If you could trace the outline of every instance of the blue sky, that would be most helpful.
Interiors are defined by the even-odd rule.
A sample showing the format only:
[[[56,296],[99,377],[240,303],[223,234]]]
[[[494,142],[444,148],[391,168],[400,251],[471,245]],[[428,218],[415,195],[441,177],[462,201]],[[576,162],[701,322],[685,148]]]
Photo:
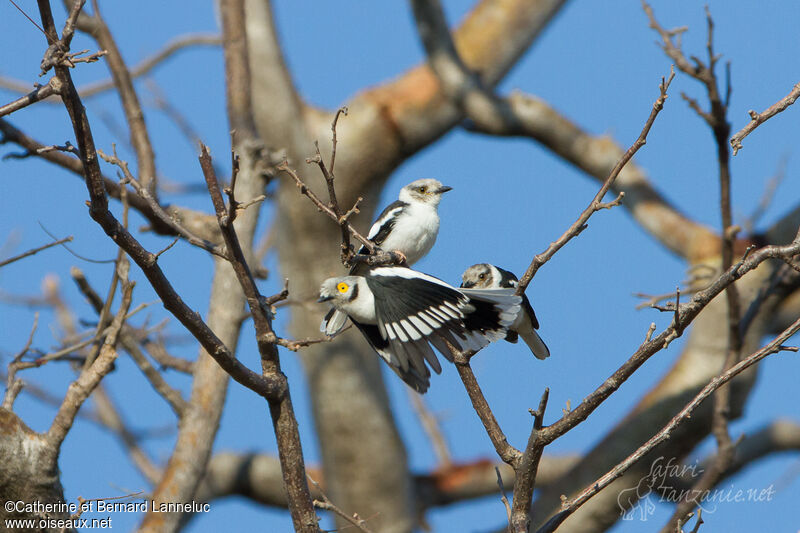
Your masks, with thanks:
[[[633,353],[653,320],[662,328],[670,319],[652,310],[637,311],[633,292],[667,293],[685,278],[684,265],[645,234],[621,208],[595,214],[587,230],[541,269],[528,291],[541,322],[540,332],[554,355],[544,362],[533,359],[523,346],[493,345],[474,360],[475,372],[512,444],[523,446],[529,431],[528,407],[534,407],[545,385],[551,388],[549,423],[569,400],[576,404]],[[393,200],[402,186],[419,177],[434,177],[455,188],[440,205],[442,223],[437,246],[416,268],[456,284],[465,266],[488,260],[518,273],[574,220],[596,192],[597,185],[530,141],[487,138],[457,129],[398,168],[382,194],[381,206]],[[626,147],[637,137],[670,64],[659,48],[637,1],[569,3],[501,85],[501,94],[516,88],[538,95],[593,134],[608,134]],[[408,6],[401,2],[316,1],[274,2],[279,31],[298,89],[313,104],[334,109],[363,88],[388,80],[424,59]],[[747,123],[747,109],[762,110],[786,94],[799,79],[797,23],[800,5],[794,2],[759,3],[729,0],[709,2],[716,24],[716,50],[732,63],[733,94],[730,115],[734,132]],[[40,224],[59,236],[74,235],[73,250],[98,260],[114,257],[113,245],[85,213],[86,190],[77,179],[39,161],[0,161],[0,239],[5,257],[49,241]],[[716,163],[710,132],[680,98],[681,90],[703,101],[702,86],[678,74],[666,106],[636,159],[663,193],[694,220],[719,227]],[[786,178],[759,227],[765,229],[798,201],[797,109],[790,109],[757,130],[733,160],[733,205],[737,222],[753,211],[769,179],[786,156]],[[204,48],[180,53],[151,76],[217,155],[228,151],[221,50]],[[143,1],[132,3],[102,3],[101,8],[129,64],[135,64],[175,36],[190,32],[217,32],[213,3]],[[61,466],[67,498],[92,498],[148,489],[110,435],[86,422],[79,422],[62,449]],[[800,491],[797,456],[783,455],[764,460],[727,481],[737,488],[765,488],[772,483],[778,489],[771,503],[727,504],[705,518],[711,530],[760,530],[767,514],[776,531],[796,527],[796,514],[791,511]],[[110,280],[109,266],[83,262],[59,248],[0,269],[0,291],[15,295],[38,294],[45,274],[59,277],[63,295],[81,319],[95,319],[68,277],[71,264],[80,267],[102,293]],[[496,458],[453,368],[432,380],[426,402],[438,414],[455,459]],[[667,370],[683,347],[680,340],[652,359],[585,423],[547,449],[551,454],[588,450]],[[744,417],[731,425],[734,435],[754,430],[777,417],[798,418],[798,356],[786,352],[766,360]],[[215,450],[275,452],[274,438],[263,401],[234,383],[231,388]],[[161,173],[172,182],[197,183],[201,180],[195,152],[169,119],[156,109],[146,83],[138,82]],[[125,356],[105,383],[135,429],[171,426],[174,418]],[[8,3],[0,3],[0,38],[6,51],[0,74],[36,82],[45,38]],[[187,531],[249,530],[284,531],[291,527],[287,514],[235,499],[212,502],[212,512],[195,519]],[[181,242],[159,260],[185,301],[202,312],[206,311],[212,264],[205,256]],[[497,496],[430,511],[426,517],[435,531],[486,531],[503,524],[505,514]],[[391,397],[413,469],[424,471],[436,466],[432,449],[411,409],[403,384],[387,373]],[[134,158],[124,139],[124,119],[115,95],[106,95],[86,101],[99,148],[107,150],[117,141],[121,157]],[[660,1],[652,5],[664,27],[689,26],[683,49],[703,57],[706,35],[702,3]],[[48,145],[73,138],[64,109],[42,104],[14,114],[10,121]],[[3,363],[25,343],[36,310],[0,301],[0,355]],[[303,379],[296,356],[283,351],[282,360],[290,380],[308,464],[319,461]],[[63,364],[26,372],[24,378],[61,397],[72,375]],[[14,408],[34,430],[47,429],[55,409],[23,394]],[[52,313],[42,309],[34,346],[46,350],[55,344]],[[158,461],[167,459],[174,435],[149,440],[146,447]],[[81,83],[108,77],[104,64],[76,68],[75,77]],[[140,272],[134,268],[135,304],[156,299]],[[246,323],[239,358],[257,367],[257,353]],[[196,358],[196,345],[176,327],[168,329],[184,339],[173,351],[186,358]],[[208,197],[179,195],[167,200],[210,211]],[[469,7],[467,2],[446,2],[450,23],[459,20]],[[136,515],[114,515],[116,530],[129,530],[139,521]],[[663,524],[672,509],[659,506],[646,529]],[[170,241],[143,233],[142,242],[151,249],[161,249]],[[641,522],[618,523],[615,532],[639,531]],[[188,378],[170,374],[172,384],[188,391]],[[94,48],[93,43],[79,34],[72,48]],[[274,293],[281,275],[263,284],[262,293]],[[165,316],[157,304],[149,309],[152,324]],[[34,3],[19,4],[35,16]],[[271,221],[271,209],[266,208],[263,227]],[[280,332],[287,319],[282,312],[277,323]],[[16,150],[3,145],[0,155]],[[3,102],[14,96],[3,90]]]

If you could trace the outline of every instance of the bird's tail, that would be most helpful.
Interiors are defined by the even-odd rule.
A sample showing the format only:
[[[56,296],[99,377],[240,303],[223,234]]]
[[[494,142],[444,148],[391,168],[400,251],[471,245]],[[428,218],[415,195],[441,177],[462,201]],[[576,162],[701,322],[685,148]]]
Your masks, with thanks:
[[[332,336],[339,332],[344,326],[348,318],[347,314],[333,307],[325,316],[322,321],[320,327],[320,331],[328,336]]]
[[[528,346],[536,358],[544,360],[550,356],[550,352],[548,348],[534,328],[531,322],[527,320],[523,320],[521,325],[516,329],[519,335]]]

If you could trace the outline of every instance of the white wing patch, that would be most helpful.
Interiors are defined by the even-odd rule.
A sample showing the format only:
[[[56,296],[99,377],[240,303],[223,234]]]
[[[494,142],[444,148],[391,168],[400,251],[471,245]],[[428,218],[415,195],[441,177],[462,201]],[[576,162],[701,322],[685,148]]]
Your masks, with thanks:
[[[406,267],[400,267],[394,266],[392,267],[381,267],[375,268],[370,271],[370,276],[397,277],[408,279],[421,279],[445,287],[449,289],[456,290],[455,288],[443,281],[430,275],[419,272]]]
[[[419,331],[411,325],[409,321],[405,319],[400,321],[400,326],[405,329],[406,332],[412,340],[419,340],[422,336]]]
[[[371,227],[367,236],[367,239],[372,240],[380,232],[381,228],[393,218],[401,211],[404,209],[404,206],[400,206],[389,211],[382,217],[375,221]]]
[[[425,323],[417,316],[410,316],[409,320],[422,335],[426,336],[431,334],[433,330],[429,325]]]

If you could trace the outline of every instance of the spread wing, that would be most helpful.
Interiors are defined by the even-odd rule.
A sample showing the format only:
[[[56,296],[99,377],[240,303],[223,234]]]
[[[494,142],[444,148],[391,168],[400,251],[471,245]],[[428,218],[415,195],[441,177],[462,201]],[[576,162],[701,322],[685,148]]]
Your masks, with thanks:
[[[366,279],[375,298],[379,332],[384,339],[406,343],[416,343],[435,334],[442,335],[448,340],[455,334],[465,338],[466,331],[463,322],[465,315],[463,311],[470,301],[462,293],[436,278],[402,267],[383,267],[372,270]],[[458,348],[463,343],[455,343]]]
[[[514,295],[512,290],[470,291],[470,296],[433,277],[402,267],[380,267],[370,271],[366,279],[375,300],[377,323],[369,332],[360,327],[370,343],[401,378],[417,390],[416,381],[423,377],[426,389],[429,375],[425,362],[438,374],[442,368],[430,344],[452,362],[452,357],[447,342],[459,350],[478,350],[492,341],[505,337],[507,326],[515,319],[519,309],[520,298]]]
[[[351,319],[353,323],[361,332],[375,351],[385,360],[390,368],[408,385],[421,394],[427,392],[429,385],[430,371],[417,357],[409,358],[405,350],[401,351],[402,357],[395,355],[396,348],[392,347],[390,341],[382,338],[377,325],[363,324]],[[430,354],[434,362],[431,366],[439,373],[441,368],[435,356],[431,350]]]

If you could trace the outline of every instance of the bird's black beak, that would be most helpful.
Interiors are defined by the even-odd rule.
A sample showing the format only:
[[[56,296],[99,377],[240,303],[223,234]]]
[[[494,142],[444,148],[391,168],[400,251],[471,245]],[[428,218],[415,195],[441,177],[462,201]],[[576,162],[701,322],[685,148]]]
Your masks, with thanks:
[[[441,194],[449,191],[452,190],[452,187],[447,186],[443,186],[439,188],[437,192]]]
[[[322,296],[322,295],[318,298],[317,303],[322,303],[330,300],[334,298],[331,296]]]
[[[466,281],[461,283],[461,288],[472,288],[474,287],[476,283],[473,281]]]

